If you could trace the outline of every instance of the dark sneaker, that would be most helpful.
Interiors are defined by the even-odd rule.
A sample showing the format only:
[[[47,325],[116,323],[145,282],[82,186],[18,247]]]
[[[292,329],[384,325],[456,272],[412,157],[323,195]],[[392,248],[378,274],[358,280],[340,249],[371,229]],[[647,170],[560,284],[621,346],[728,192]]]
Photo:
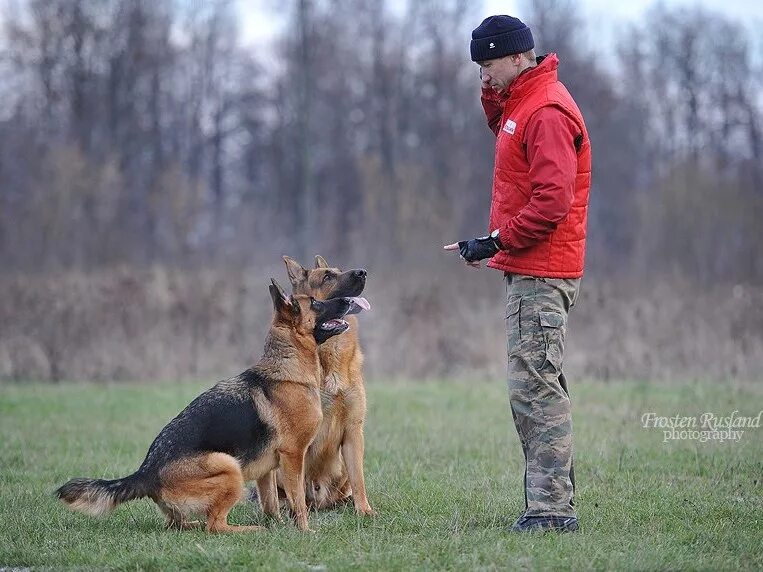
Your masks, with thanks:
[[[546,531],[565,532],[573,532],[579,529],[578,521],[576,517],[549,516],[532,516],[522,515],[512,526],[510,530],[513,532],[542,532]]]

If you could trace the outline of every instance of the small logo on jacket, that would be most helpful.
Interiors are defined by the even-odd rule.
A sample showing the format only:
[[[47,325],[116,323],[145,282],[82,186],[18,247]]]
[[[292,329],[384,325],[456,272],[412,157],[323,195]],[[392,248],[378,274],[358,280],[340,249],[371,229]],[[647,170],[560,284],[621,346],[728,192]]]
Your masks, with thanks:
[[[503,128],[503,131],[507,132],[509,134],[514,134],[515,132],[516,127],[516,123],[510,119],[509,118]]]

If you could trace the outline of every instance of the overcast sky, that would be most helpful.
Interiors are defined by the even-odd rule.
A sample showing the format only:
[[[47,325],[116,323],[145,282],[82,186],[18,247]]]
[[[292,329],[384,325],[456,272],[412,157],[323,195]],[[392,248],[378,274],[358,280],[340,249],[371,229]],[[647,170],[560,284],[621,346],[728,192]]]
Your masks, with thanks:
[[[604,43],[611,42],[621,28],[628,23],[640,17],[644,11],[654,4],[656,0],[629,0],[624,2],[615,0],[579,0],[580,8],[587,22],[589,33],[593,30],[602,30]],[[235,0],[238,4],[241,16],[241,27],[242,39],[245,44],[266,47],[270,40],[279,30],[284,18],[278,17],[278,9],[286,3],[281,0]],[[665,5],[690,7],[699,4],[743,22],[756,31],[758,36],[763,35],[763,0],[662,0]],[[522,7],[526,5],[523,0],[483,0],[483,7],[476,20],[470,28],[477,27],[481,18],[494,14],[509,14],[523,19],[527,17]],[[392,0],[389,4],[405,5],[405,0]]]

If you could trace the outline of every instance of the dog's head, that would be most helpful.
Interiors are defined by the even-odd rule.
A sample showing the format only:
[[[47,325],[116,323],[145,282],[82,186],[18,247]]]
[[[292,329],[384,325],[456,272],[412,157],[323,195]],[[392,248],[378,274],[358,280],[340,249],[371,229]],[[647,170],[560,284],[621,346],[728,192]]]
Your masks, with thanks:
[[[318,300],[313,297],[299,294],[287,296],[283,289],[275,280],[271,279],[269,289],[274,306],[273,326],[279,326],[284,327],[295,333],[298,338],[307,339],[312,339],[319,345],[334,336],[342,333],[349,328],[349,324],[343,319],[347,314],[359,312],[367,308],[367,303],[363,298],[343,297],[336,297],[326,300]]]
[[[315,268],[307,269],[295,260],[287,256],[283,257],[294,294],[311,296],[319,300],[327,300],[332,298],[349,297],[356,297],[360,295],[365,287],[367,272],[363,269],[354,269],[343,272],[337,268],[330,267],[322,256],[315,256]]]

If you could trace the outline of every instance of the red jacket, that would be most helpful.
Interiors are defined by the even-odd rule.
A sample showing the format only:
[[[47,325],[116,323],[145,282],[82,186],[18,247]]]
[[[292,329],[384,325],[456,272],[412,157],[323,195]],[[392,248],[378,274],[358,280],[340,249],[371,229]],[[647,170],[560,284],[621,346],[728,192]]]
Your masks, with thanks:
[[[590,142],[582,115],[568,91],[557,78],[558,57],[551,53],[513,81],[505,93],[499,94],[491,89],[483,89],[482,100],[489,126],[497,136],[489,230],[499,229],[499,240],[503,249],[490,260],[488,266],[502,271],[542,277],[577,278],[583,275],[591,162]]]

